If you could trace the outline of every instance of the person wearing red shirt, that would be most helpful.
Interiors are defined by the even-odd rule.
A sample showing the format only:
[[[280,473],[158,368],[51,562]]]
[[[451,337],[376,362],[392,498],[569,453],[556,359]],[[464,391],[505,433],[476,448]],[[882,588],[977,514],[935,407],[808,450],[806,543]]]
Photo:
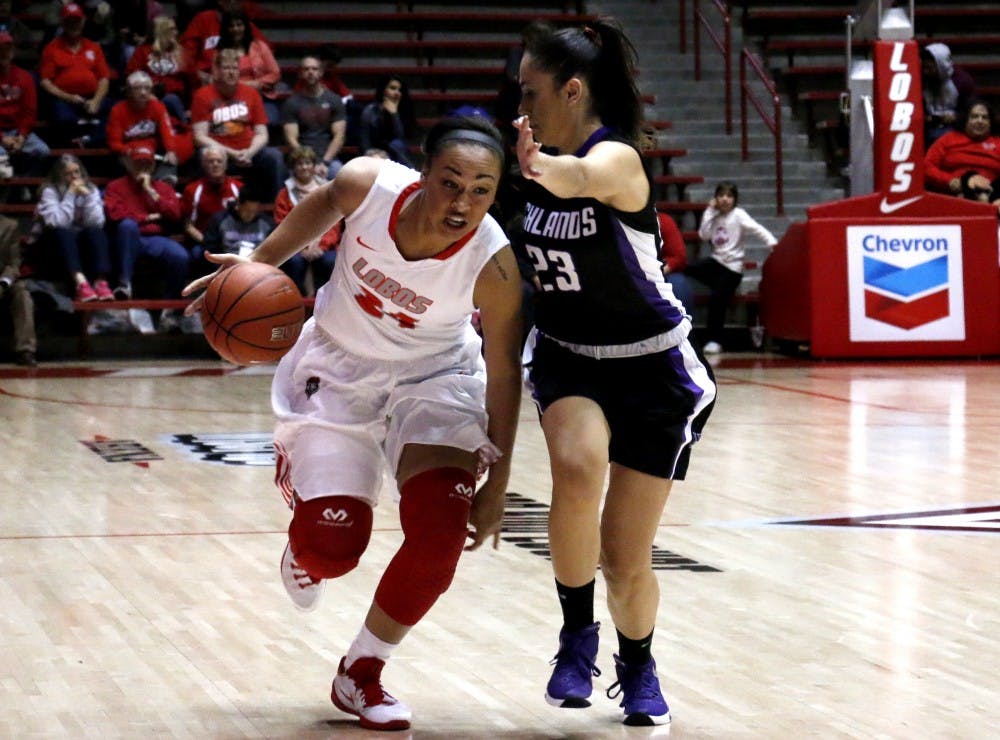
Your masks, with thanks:
[[[266,114],[260,94],[252,88],[239,82],[239,55],[235,49],[223,49],[216,55],[213,65],[214,82],[197,90],[192,100],[191,116],[195,145],[201,147],[217,144],[224,148],[229,158],[227,170],[230,174],[238,174],[246,181],[248,177],[256,176],[265,202],[272,203],[285,177],[285,170],[280,151],[267,145],[269,139]]]
[[[227,157],[225,150],[221,146],[215,145],[202,148],[200,157],[203,176],[190,182],[184,189],[181,200],[185,234],[189,245],[192,261],[192,273],[199,276],[216,269],[204,259],[204,233],[213,216],[226,209],[229,204],[237,200],[241,186],[240,181],[226,175]]]
[[[11,173],[34,175],[40,174],[50,153],[49,147],[33,130],[37,121],[37,91],[33,77],[25,70],[12,64],[14,52],[14,40],[8,32],[0,30],[0,168],[5,156],[10,159],[7,166],[13,165]]]
[[[139,146],[128,149],[122,160],[128,174],[109,182],[104,193],[105,208],[108,219],[116,224],[119,265],[119,284],[114,293],[117,298],[130,298],[132,293],[131,283],[136,260],[142,255],[161,263],[166,285],[166,298],[179,298],[189,275],[189,254],[181,244],[167,236],[181,218],[180,201],[174,189],[164,182],[153,179],[154,153],[149,147]]]
[[[62,7],[61,18],[62,33],[47,44],[42,51],[39,68],[40,87],[52,98],[52,118],[56,129],[71,132],[67,139],[82,139],[76,143],[103,146],[106,120],[112,101],[107,97],[110,83],[110,71],[101,47],[95,42],[83,37],[84,11],[78,3],[70,2]]]
[[[221,20],[223,14],[238,11],[242,12],[252,19],[256,16],[251,3],[246,6],[239,0],[219,0],[217,9],[210,9],[200,12],[193,17],[181,36],[180,41],[198,84],[206,85],[212,82],[212,71],[215,53],[221,32]],[[253,39],[267,41],[257,26],[251,22],[249,26]]]
[[[156,179],[162,179],[173,184],[177,183],[177,165],[191,156],[191,151],[182,159],[178,153],[178,141],[166,107],[152,95],[152,80],[144,71],[137,71],[128,76],[126,87],[126,99],[116,104],[111,110],[107,130],[108,147],[114,154],[123,155],[130,147],[143,146],[155,152],[162,151],[163,160],[155,175]]]
[[[256,89],[262,96],[269,123],[274,125],[280,122],[280,109],[277,103],[279,93],[278,88],[281,81],[281,70],[270,46],[266,41],[253,37],[249,27],[250,22],[243,12],[223,13],[221,24],[221,30],[216,53],[223,49],[236,49],[240,56],[240,82]]]
[[[153,37],[151,42],[139,45],[128,62],[126,73],[130,74],[136,71],[143,71],[149,74],[154,86],[154,92],[167,108],[172,117],[180,121],[186,121],[187,103],[189,99],[189,82],[184,51],[179,42],[176,23],[172,17],[160,16],[153,20]]]
[[[662,271],[676,298],[682,302],[689,316],[693,312],[694,304],[693,290],[684,273],[688,263],[687,248],[680,230],[675,220],[669,215],[662,212],[657,212],[660,229],[661,247],[659,256],[663,263]]]
[[[993,203],[1000,202],[1000,138],[992,133],[993,111],[987,103],[978,100],[972,102],[962,118],[956,120],[956,128],[937,139],[927,152],[925,159],[925,178],[927,189],[930,190]]]

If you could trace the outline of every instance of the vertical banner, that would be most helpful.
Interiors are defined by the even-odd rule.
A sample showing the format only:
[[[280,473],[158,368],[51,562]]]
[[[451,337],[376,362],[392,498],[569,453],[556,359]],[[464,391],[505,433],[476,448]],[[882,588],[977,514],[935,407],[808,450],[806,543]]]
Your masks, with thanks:
[[[923,133],[924,123],[920,73],[921,65],[917,41],[875,41],[874,46],[874,189],[884,194],[881,211],[889,214],[916,201],[924,193],[924,140]]]

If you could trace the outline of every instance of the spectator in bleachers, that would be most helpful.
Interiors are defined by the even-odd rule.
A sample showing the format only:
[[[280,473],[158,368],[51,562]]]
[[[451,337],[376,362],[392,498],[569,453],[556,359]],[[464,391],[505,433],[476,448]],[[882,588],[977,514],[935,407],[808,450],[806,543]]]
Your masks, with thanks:
[[[987,202],[1000,201],[1000,137],[992,135],[993,109],[984,101],[974,101],[957,121],[956,128],[940,137],[929,149],[925,158],[925,183],[929,190]]]
[[[72,282],[75,301],[110,300],[114,298],[108,282],[112,269],[109,244],[104,228],[106,220],[102,196],[97,186],[92,183],[83,164],[76,156],[66,154],[60,157],[52,167],[46,183],[42,186],[35,212],[34,233],[37,247],[46,255],[55,252],[61,266]]]
[[[196,85],[207,85],[213,81],[213,63],[216,48],[219,42],[222,26],[222,14],[241,10],[252,18],[253,16],[240,0],[219,0],[216,8],[210,8],[197,13],[185,28],[180,38],[190,70],[196,77]],[[251,20],[249,24],[253,38],[267,41],[265,37]]]
[[[205,231],[205,251],[217,254],[235,254],[246,256],[253,252],[274,229],[274,223],[269,217],[261,212],[261,196],[255,186],[248,186],[241,189],[236,203],[232,203],[222,212],[213,217]]]
[[[15,362],[19,365],[33,367],[37,365],[36,355],[37,347],[34,319],[34,303],[30,292],[21,278],[21,258],[22,248],[16,220],[0,215],[0,305],[5,305],[11,316],[13,327]]]
[[[937,139],[954,128],[961,111],[965,111],[976,93],[976,82],[968,72],[953,64],[950,47],[942,43],[931,43],[921,50],[921,79],[924,109],[925,129],[925,147],[929,148]]]
[[[105,206],[107,218],[115,224],[116,242],[119,254],[119,282],[114,292],[116,298],[125,299],[132,297],[132,282],[136,261],[142,255],[161,264],[165,285],[165,298],[179,298],[189,275],[189,255],[183,245],[168,236],[178,228],[181,214],[179,197],[171,186],[152,177],[155,163],[153,150],[140,146],[131,148],[123,159],[127,174],[110,182],[105,190]],[[177,327],[179,312],[163,312],[160,329]]]
[[[13,40],[14,50],[13,58],[15,63],[24,68],[33,68],[37,60],[38,52],[36,44],[31,28],[12,12],[12,0],[0,0],[0,31],[5,31],[10,34]]]
[[[241,187],[240,180],[226,175],[227,157],[225,150],[217,145],[202,148],[200,156],[202,177],[192,181],[185,187],[181,200],[184,223],[184,231],[191,256],[191,270],[193,276],[199,276],[215,270],[216,266],[208,263],[204,258],[205,232],[213,217],[223,211],[232,203],[236,203]]]
[[[721,343],[727,309],[742,280],[747,236],[752,236],[771,248],[778,242],[772,233],[756,221],[743,209],[738,207],[738,188],[733,182],[722,182],[717,185],[714,195],[704,212],[698,236],[711,245],[711,255],[687,268],[686,274],[710,288],[706,333],[707,343],[703,346],[704,353],[713,354],[723,351]]]
[[[114,78],[118,80],[126,78],[128,64],[138,45],[144,42],[150,34],[153,19],[164,14],[163,6],[156,0],[117,0],[110,4],[108,12],[104,13],[103,20],[104,29],[100,40],[109,65],[114,72]],[[109,4],[102,2],[97,2],[98,9]]]
[[[299,252],[284,263],[281,267],[296,283],[303,295],[308,295],[306,276],[311,271],[313,290],[317,289],[327,282],[332,272],[343,227],[342,222],[339,222],[316,241],[306,245]],[[316,172],[317,158],[313,149],[307,146],[294,149],[288,153],[288,167],[292,174],[286,181],[275,202],[274,221],[279,225],[296,204],[328,181]]]
[[[338,156],[345,140],[347,123],[345,106],[341,97],[325,87],[322,82],[322,62],[317,56],[304,56],[300,64],[299,84],[282,106],[282,120],[285,140],[290,148],[295,149],[301,146],[308,147],[322,158],[318,168],[325,179],[332,179],[343,165]]]
[[[684,306],[689,316],[693,313],[694,304],[693,291],[684,272],[688,264],[687,248],[682,234],[676,222],[669,214],[662,212],[657,213],[660,228],[661,242],[660,258],[663,264],[662,271],[667,282],[671,285],[674,295]]]
[[[12,64],[14,49],[13,39],[7,31],[0,30],[0,169],[0,176],[13,174],[38,175],[44,170],[45,163],[50,154],[49,146],[33,131],[37,122],[37,91],[34,79],[30,73]]]
[[[284,165],[279,151],[267,145],[269,140],[266,115],[261,97],[256,90],[239,82],[239,59],[236,50],[227,49],[217,53],[213,66],[215,83],[202,87],[194,93],[191,114],[195,145],[201,147],[217,144],[225,149],[228,157],[227,172],[241,176],[245,183],[252,177],[257,180],[266,202],[272,203],[284,180]]]
[[[337,69],[343,57],[335,44],[330,43],[319,48],[313,56],[319,59],[321,66],[321,84],[338,96],[346,103],[354,98],[350,89],[340,76]],[[299,90],[305,84],[301,78],[297,81],[295,89]]]
[[[224,49],[234,49],[239,53],[240,82],[257,90],[263,99],[268,121],[271,125],[277,125],[280,121],[280,108],[277,102],[278,85],[281,81],[281,70],[268,43],[262,39],[253,37],[249,29],[249,20],[241,11],[233,11],[223,14],[217,51]]]
[[[155,19],[164,15],[165,11],[162,5],[156,0],[117,0],[112,6],[114,27],[119,35],[123,40],[126,56],[130,58],[136,47],[150,38]]]
[[[62,138],[80,145],[103,146],[106,119],[112,103],[108,95],[110,87],[110,71],[101,47],[95,42],[83,37],[84,12],[79,4],[72,2],[63,6],[61,11],[62,33],[47,44],[42,52],[39,69],[40,85],[45,92],[52,97],[52,120],[57,130],[67,132]]]
[[[176,22],[179,28],[186,28],[197,14],[206,9],[209,4],[208,0],[177,0],[175,4]]]
[[[145,147],[163,156],[153,178],[164,180],[173,185],[177,184],[177,168],[182,161],[179,151],[179,145],[170,116],[164,104],[153,96],[153,84],[149,75],[143,71],[137,71],[128,76],[126,85],[125,98],[112,108],[109,118],[107,130],[108,148],[116,155],[123,156],[128,149],[138,146]],[[188,158],[191,151],[185,151]]]
[[[187,120],[187,109],[190,98],[188,74],[185,67],[184,53],[178,39],[177,27],[174,20],[166,16],[159,16],[152,23],[152,39],[139,45],[130,60],[126,70],[128,74],[138,71],[145,71],[153,81],[154,93],[165,105],[173,118],[182,122]]]
[[[381,149],[387,152],[392,160],[411,167],[415,167],[410,151],[410,140],[416,130],[416,122],[412,102],[406,85],[400,77],[390,75],[382,78],[375,88],[374,100],[365,107],[362,113],[359,133],[361,152],[374,148]]]

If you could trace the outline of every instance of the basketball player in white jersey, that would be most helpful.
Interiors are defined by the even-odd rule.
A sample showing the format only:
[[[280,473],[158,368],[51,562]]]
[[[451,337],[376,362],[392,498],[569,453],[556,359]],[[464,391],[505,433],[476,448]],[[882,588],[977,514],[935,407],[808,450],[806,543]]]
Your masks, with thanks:
[[[517,266],[506,236],[488,212],[496,194],[504,159],[500,133],[482,118],[448,118],[431,128],[425,143],[426,163],[421,173],[387,160],[359,157],[346,164],[334,180],[302,201],[248,259],[279,265],[345,217],[344,232],[333,276],[318,294],[313,317],[307,322],[297,343],[279,364],[271,392],[276,416],[277,483],[294,511],[280,573],[286,590],[299,608],[313,609],[326,581],[353,570],[367,546],[384,469],[396,478],[404,542],[384,572],[364,624],[338,668],[330,698],[340,710],[359,716],[362,727],[385,730],[409,728],[412,711],[382,688],[380,673],[394,649],[449,585],[468,536],[471,550],[490,540],[497,547],[520,399],[520,284]],[[471,315],[479,309],[483,341],[472,328]],[[476,492],[476,476],[488,468],[488,479]],[[190,294],[208,283],[205,277],[185,289]],[[218,256],[224,268],[242,258]]]

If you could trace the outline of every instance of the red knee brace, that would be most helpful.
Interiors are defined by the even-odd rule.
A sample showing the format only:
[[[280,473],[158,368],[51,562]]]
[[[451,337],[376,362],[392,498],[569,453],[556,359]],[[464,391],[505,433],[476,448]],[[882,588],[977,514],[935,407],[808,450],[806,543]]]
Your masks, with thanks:
[[[387,615],[404,625],[416,624],[450,585],[467,537],[468,520],[476,481],[471,472],[458,468],[440,468],[423,472],[409,479],[401,488],[400,517],[405,540],[384,573],[375,595],[375,601]]]
[[[291,550],[298,565],[314,578],[335,578],[352,570],[358,563],[369,542],[372,529],[373,513],[368,503],[352,497],[342,496],[331,496],[305,501],[296,501],[288,533]]]

